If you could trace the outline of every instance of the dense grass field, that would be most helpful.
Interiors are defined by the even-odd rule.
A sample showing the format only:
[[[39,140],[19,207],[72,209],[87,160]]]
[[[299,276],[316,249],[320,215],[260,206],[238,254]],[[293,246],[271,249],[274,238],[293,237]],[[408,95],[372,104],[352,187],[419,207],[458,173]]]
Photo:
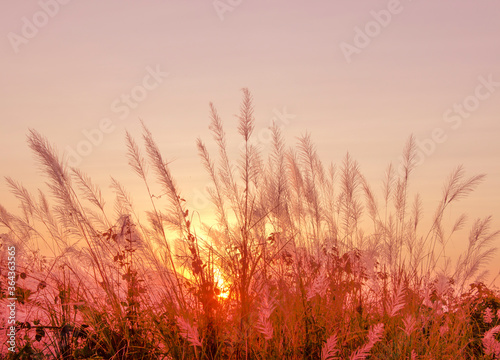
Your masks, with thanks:
[[[383,184],[368,184],[356,161],[348,153],[340,165],[323,165],[309,136],[303,136],[294,147],[288,148],[278,126],[272,128],[272,144],[267,150],[256,147],[252,141],[254,126],[252,96],[245,88],[237,128],[243,142],[237,161],[227,149],[225,129],[214,105],[210,107],[210,128],[218,152],[210,154],[201,138],[197,142],[201,163],[211,180],[210,194],[216,223],[197,222],[189,199],[183,197],[182,184],[176,184],[167,162],[146,125],[140,142],[127,132],[126,139],[128,162],[150,196],[150,210],[138,215],[131,196],[117,178],[110,181],[115,194],[114,208],[104,204],[100,189],[79,169],[69,168],[41,134],[31,130],[27,140],[47,176],[50,193],[32,193],[15,180],[6,179],[22,210],[19,216],[0,206],[2,323],[0,352],[5,359],[433,359],[500,359],[500,298],[497,291],[482,282],[499,232],[491,228],[491,218],[472,220],[474,214],[459,216],[450,226],[444,220],[450,205],[469,195],[482,181],[483,175],[467,175],[463,168],[450,169],[437,209],[422,209],[420,196],[409,195],[416,160],[416,141],[410,136],[403,150],[403,162],[387,167]],[[9,290],[14,281],[16,302],[15,351],[9,351]],[[444,255],[451,238],[468,244],[465,252],[453,263]],[[15,247],[16,269],[9,269],[9,250]],[[151,191],[153,184],[164,192],[161,204]],[[421,221],[424,211],[431,225],[423,227]]]

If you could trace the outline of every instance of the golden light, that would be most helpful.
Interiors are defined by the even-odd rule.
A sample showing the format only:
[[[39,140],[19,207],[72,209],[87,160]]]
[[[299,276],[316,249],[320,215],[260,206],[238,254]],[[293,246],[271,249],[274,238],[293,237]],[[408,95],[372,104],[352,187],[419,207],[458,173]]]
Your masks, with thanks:
[[[214,282],[219,290],[220,290],[220,292],[217,296],[217,297],[225,299],[227,299],[229,295],[229,285],[225,279],[224,280],[223,275],[221,272],[219,268],[215,267],[213,272],[214,276]]]

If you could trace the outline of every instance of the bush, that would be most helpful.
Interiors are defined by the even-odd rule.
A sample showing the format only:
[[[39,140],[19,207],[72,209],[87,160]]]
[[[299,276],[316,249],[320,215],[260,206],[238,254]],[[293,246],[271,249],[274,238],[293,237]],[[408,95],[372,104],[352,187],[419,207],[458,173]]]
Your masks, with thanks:
[[[237,128],[244,142],[236,162],[230,155],[222,122],[214,106],[210,104],[210,128],[219,153],[214,161],[202,140],[196,141],[202,163],[212,182],[210,197],[217,220],[215,224],[194,224],[193,209],[181,193],[151,133],[144,125],[143,136],[146,155],[128,132],[126,138],[129,164],[144,184],[152,206],[143,221],[136,212],[131,197],[117,179],[110,181],[116,195],[114,215],[106,208],[99,188],[80,169],[68,168],[44,137],[32,129],[27,139],[48,178],[50,197],[40,191],[36,197],[19,183],[7,177],[8,185],[21,204],[22,216],[15,215],[0,206],[0,222],[2,229],[2,301],[7,299],[8,270],[6,246],[16,246],[17,353],[9,358],[100,359],[367,359],[400,359],[491,358],[497,355],[499,295],[481,283],[482,270],[496,250],[491,246],[498,233],[490,231],[490,217],[473,223],[466,252],[459,258],[455,267],[440,267],[447,242],[465,225],[466,217],[461,215],[447,232],[443,220],[447,207],[473,191],[484,175],[466,177],[462,166],[455,169],[446,181],[442,199],[428,229],[421,229],[422,208],[419,195],[410,201],[410,177],[416,165],[416,144],[411,136],[404,148],[400,174],[391,165],[387,168],[380,202],[349,153],[339,167],[322,165],[309,134],[300,138],[296,147],[287,151],[279,127],[272,126],[272,146],[266,153],[251,142],[254,125],[252,97],[245,88]],[[151,188],[160,188],[169,205],[163,207]],[[155,173],[156,184],[151,183],[150,168]],[[9,354],[5,341],[1,353]]]

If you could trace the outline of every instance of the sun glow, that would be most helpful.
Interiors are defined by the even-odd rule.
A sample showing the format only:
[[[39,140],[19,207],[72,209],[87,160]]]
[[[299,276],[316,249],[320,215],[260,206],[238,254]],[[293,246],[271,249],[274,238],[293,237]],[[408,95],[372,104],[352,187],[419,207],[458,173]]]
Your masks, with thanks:
[[[220,298],[227,299],[229,296],[229,284],[227,281],[219,268],[215,267],[213,272],[214,276],[214,282],[216,285],[217,289],[219,289],[220,293],[216,296]]]

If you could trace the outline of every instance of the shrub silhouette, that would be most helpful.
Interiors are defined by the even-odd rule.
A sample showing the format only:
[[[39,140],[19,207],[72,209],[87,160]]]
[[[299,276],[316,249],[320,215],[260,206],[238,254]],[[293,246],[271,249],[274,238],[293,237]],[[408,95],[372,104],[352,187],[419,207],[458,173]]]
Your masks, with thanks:
[[[243,142],[239,154],[228,148],[224,126],[214,105],[210,104],[210,129],[218,152],[213,156],[200,138],[196,142],[203,167],[211,180],[210,197],[217,220],[213,225],[197,222],[189,199],[185,199],[149,129],[143,124],[144,151],[129,132],[126,136],[127,157],[132,170],[144,184],[151,208],[140,217],[129,193],[117,179],[110,179],[115,195],[114,213],[107,208],[99,188],[79,169],[69,168],[43,135],[31,129],[27,140],[48,179],[49,196],[40,190],[36,196],[17,182],[7,177],[9,187],[20,203],[21,215],[15,215],[0,206],[2,299],[7,299],[8,272],[6,246],[15,245],[17,250],[16,291],[18,310],[16,355],[8,352],[5,342],[1,350],[8,358],[101,359],[351,359],[398,359],[493,358],[496,350],[499,301],[498,294],[478,281],[486,275],[482,271],[496,250],[491,246],[499,233],[491,230],[491,217],[473,222],[467,249],[452,268],[442,253],[452,237],[460,236],[467,217],[460,215],[449,230],[443,220],[449,205],[470,194],[485,177],[481,175],[466,177],[463,167],[456,167],[446,181],[442,197],[428,229],[421,229],[422,208],[420,196],[410,199],[412,174],[416,166],[416,142],[411,136],[404,147],[400,174],[391,165],[387,168],[381,194],[376,194],[349,153],[339,166],[322,164],[309,134],[299,137],[297,147],[287,149],[281,130],[273,125],[270,149],[260,149],[251,141],[254,130],[253,99],[245,88],[238,118],[238,132]],[[153,189],[160,189],[166,200],[153,195]]]

